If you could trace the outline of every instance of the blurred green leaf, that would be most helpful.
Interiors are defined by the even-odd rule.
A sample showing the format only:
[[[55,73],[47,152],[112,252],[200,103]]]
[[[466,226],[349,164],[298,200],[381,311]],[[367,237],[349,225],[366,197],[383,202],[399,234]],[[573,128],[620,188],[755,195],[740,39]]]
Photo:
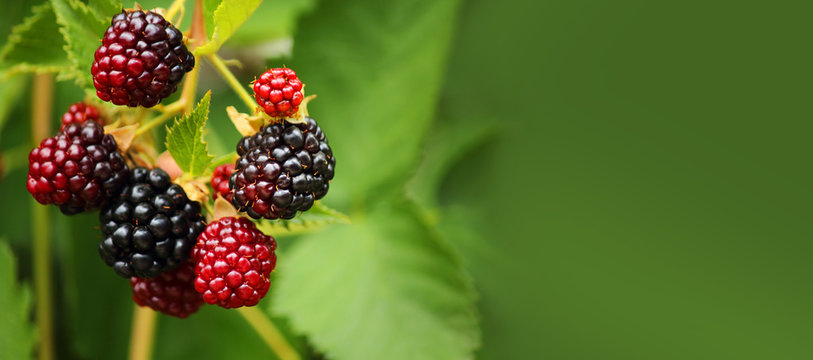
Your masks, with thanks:
[[[214,11],[213,14],[212,30],[211,37],[207,43],[195,49],[194,52],[196,56],[210,54],[216,52],[242,24],[247,20],[263,0],[229,0],[227,1],[222,1]]]
[[[193,111],[189,114],[180,118],[176,119],[172,126],[167,128],[166,145],[168,150],[180,168],[185,173],[193,177],[199,176],[208,168],[214,157],[208,153],[208,145],[203,139],[203,132],[208,116],[211,93],[207,92]]]
[[[4,319],[0,330],[0,346],[3,358],[12,359],[30,359],[35,342],[36,336],[33,326],[29,319],[32,302],[29,288],[17,284],[17,266],[15,258],[10,248],[4,239],[0,239],[0,318]]]
[[[295,247],[279,259],[279,283],[273,299],[273,310],[290,318],[294,328],[310,336],[314,344],[332,359],[468,359],[480,341],[475,312],[473,291],[457,257],[446,243],[421,221],[413,204],[397,200],[381,204],[352,225],[340,225],[302,239]]]
[[[122,2],[119,0],[89,0],[87,4],[89,8],[96,12],[97,16],[101,18],[110,19],[116,14],[122,12]]]
[[[250,44],[267,43],[288,36],[292,36],[298,19],[301,14],[313,8],[315,4],[315,0],[265,0],[230,39],[230,45],[239,44]]]
[[[484,122],[453,122],[440,120],[436,121],[432,131],[427,137],[423,157],[415,173],[407,185],[406,189],[407,195],[420,204],[430,209],[437,207],[440,186],[451,167],[478,146],[486,143],[494,132],[494,127]]]
[[[128,280],[117,275],[101,260],[96,249],[102,238],[99,229],[99,219],[97,213],[85,213],[67,217],[52,209],[51,218],[55,225],[53,232],[54,255],[59,261],[55,283],[59,285],[60,295],[54,303],[56,315],[60,315],[56,330],[58,339],[63,339],[67,352],[73,355],[65,358],[92,359],[122,359],[126,357],[133,305],[132,292]]]
[[[24,89],[27,83],[27,77],[20,75],[16,75],[8,78],[5,81],[0,87],[0,134],[2,131],[10,113],[16,103],[24,93]]]
[[[237,311],[204,304],[197,313],[191,315],[185,319],[180,319],[160,314],[154,356],[154,360],[200,359],[278,359],[269,348]],[[294,341],[293,346],[301,348],[302,344]]]
[[[221,4],[222,0],[202,0],[202,10],[204,15],[205,29],[207,34],[207,38],[211,40],[214,30],[214,12],[218,7]]]
[[[92,76],[90,70],[91,65],[94,58],[94,54],[106,29],[109,25],[109,18],[102,18],[86,5],[78,0],[50,0],[56,13],[56,19],[60,27],[60,31],[63,35],[66,43],[65,49],[71,64],[70,69],[61,74],[62,79],[75,79],[78,85],[89,92],[93,92]]]
[[[14,27],[7,41],[0,52],[0,67],[5,74],[5,78],[10,75],[20,72],[34,72],[41,73],[62,71],[70,65],[64,48],[65,42],[59,31],[59,27],[56,21],[56,16],[51,5],[47,3],[32,8],[33,13],[24,19],[22,23]]]
[[[258,223],[258,227],[262,232],[276,237],[280,236],[300,234],[314,231],[323,226],[337,223],[350,224],[350,220],[348,216],[336,210],[329,208],[318,200],[309,211],[301,213],[293,219],[277,221],[268,221],[264,220]]]
[[[421,142],[433,118],[458,4],[457,0],[431,0],[383,3],[374,0],[324,1],[316,11],[303,19],[294,40],[294,59],[292,67],[306,84],[308,93],[320,96],[309,104],[309,111],[327,134],[339,164],[328,200],[346,204],[375,196],[384,184],[389,189],[399,187],[404,183],[420,155]]]

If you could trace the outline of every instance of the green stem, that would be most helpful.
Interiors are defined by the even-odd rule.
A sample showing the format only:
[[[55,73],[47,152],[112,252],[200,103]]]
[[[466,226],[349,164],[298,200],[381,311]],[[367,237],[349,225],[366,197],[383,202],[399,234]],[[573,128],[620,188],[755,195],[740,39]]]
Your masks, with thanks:
[[[277,356],[282,360],[299,360],[300,356],[287,341],[282,334],[276,327],[267,315],[255,307],[242,307],[237,310],[255,330]]]
[[[167,9],[167,11],[164,18],[171,21],[177,12],[183,8],[185,1],[186,0],[175,0],[171,6]],[[177,27],[181,26],[180,25],[180,20],[182,19],[177,19],[177,21],[173,21],[173,24]]]
[[[39,350],[38,354],[40,360],[49,360],[54,358],[53,343],[52,300],[51,288],[50,233],[51,226],[48,209],[34,201],[32,205],[32,228],[33,242],[32,246],[36,305],[36,318],[39,334]],[[49,74],[36,75],[34,80],[32,102],[32,139],[34,144],[38,144],[43,139],[49,136],[53,98],[53,76]]]
[[[207,56],[207,57],[213,64],[220,74],[238,95],[248,108],[254,111],[257,105],[254,99],[242,85],[228,68],[224,61],[215,53]]]
[[[150,308],[134,305],[129,354],[128,360],[150,360],[154,341],[154,334],[156,326],[157,317],[157,313]]]
[[[142,125],[136,130],[135,135],[137,137],[149,131],[155,127],[162,124],[183,110],[186,106],[184,99],[183,98],[178,101],[167,106],[162,114],[152,119],[148,122]]]

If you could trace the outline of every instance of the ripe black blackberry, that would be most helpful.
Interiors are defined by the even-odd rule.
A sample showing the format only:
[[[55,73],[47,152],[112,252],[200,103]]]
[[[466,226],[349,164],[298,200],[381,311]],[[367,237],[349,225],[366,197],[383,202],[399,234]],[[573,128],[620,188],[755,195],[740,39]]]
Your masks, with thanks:
[[[238,143],[237,152],[240,157],[236,163],[235,170],[230,179],[230,187],[232,191],[232,203],[239,211],[244,211],[253,218],[279,219],[289,219],[294,217],[298,211],[306,211],[312,206],[314,201],[323,198],[329,189],[329,181],[334,177],[335,158],[324,134],[314,119],[306,117],[306,124],[292,124],[285,121],[264,126],[256,134],[242,138]]]
[[[63,213],[69,215],[78,213],[87,209],[100,207],[106,200],[118,193],[125,183],[129,169],[112,135],[105,135],[102,125],[94,121],[87,121],[81,124],[73,123],[66,125],[58,135],[42,141],[38,148],[33,149],[29,155],[29,171],[27,179],[27,189],[40,204],[57,204]]]
[[[206,227],[199,203],[188,199],[183,189],[178,184],[172,184],[169,175],[161,169],[148,169],[139,166],[131,172],[128,183],[119,196],[111,200],[102,210],[100,214],[101,229],[105,238],[100,242],[98,250],[105,263],[110,266],[122,277],[132,277],[153,278],[165,271],[175,268],[188,259],[199,234]]]
[[[99,98],[117,105],[152,107],[176,91],[179,84],[186,72],[191,71],[195,64],[195,59],[183,42],[183,34],[160,15],[151,11],[147,12],[137,10],[129,12],[123,11],[112,18],[111,25],[105,32],[101,46],[95,51],[95,59],[91,68],[94,84]]]

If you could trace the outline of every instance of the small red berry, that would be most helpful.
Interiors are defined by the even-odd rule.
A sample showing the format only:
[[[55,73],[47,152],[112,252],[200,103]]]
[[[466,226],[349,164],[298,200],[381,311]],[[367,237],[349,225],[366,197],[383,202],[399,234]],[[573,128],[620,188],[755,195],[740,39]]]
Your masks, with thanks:
[[[276,118],[293,116],[298,110],[304,98],[302,90],[303,85],[293,70],[288,68],[275,68],[267,71],[260,76],[253,84],[254,95],[257,102],[269,116]]]
[[[64,132],[67,126],[71,124],[83,124],[85,121],[90,120],[94,121],[100,124],[103,124],[100,114],[97,108],[83,102],[78,102],[70,106],[67,112],[63,114],[61,121],[60,132]]]
[[[234,164],[228,163],[216,167],[213,173],[211,181],[211,186],[213,190],[211,198],[216,199],[217,194],[230,202],[232,198],[231,191],[229,187],[229,179],[235,168]]]
[[[276,263],[276,241],[258,230],[253,222],[245,218],[226,217],[210,223],[199,237],[191,257],[195,263],[195,289],[202,295],[205,302],[227,308],[256,305],[266,294],[270,286],[269,276]]]
[[[190,262],[186,262],[173,271],[165,272],[158,277],[152,279],[132,277],[130,279],[134,301],[141,306],[147,306],[162,313],[181,318],[185,318],[191,314],[196,312],[203,303],[203,298],[195,289],[194,282],[195,278],[194,265]]]

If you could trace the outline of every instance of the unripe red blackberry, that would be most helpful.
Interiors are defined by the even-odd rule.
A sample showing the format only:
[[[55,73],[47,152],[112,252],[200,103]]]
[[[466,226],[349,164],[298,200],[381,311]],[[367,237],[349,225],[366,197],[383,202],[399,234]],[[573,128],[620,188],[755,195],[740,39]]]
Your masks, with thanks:
[[[195,263],[195,288],[202,295],[205,302],[227,308],[256,305],[266,294],[270,285],[269,277],[276,264],[276,243],[273,237],[264,234],[258,230],[253,222],[245,218],[225,217],[211,223],[199,237],[193,251],[192,259]]]
[[[64,132],[67,127],[71,124],[82,124],[86,121],[89,120],[102,124],[104,124],[100,116],[98,109],[91,105],[82,102],[78,102],[70,106],[67,112],[63,114],[61,121],[60,132]]]
[[[306,124],[292,124],[285,121],[264,126],[256,134],[242,138],[238,143],[237,152],[240,157],[236,163],[235,170],[230,179],[230,186],[232,190],[232,203],[240,211],[244,211],[253,218],[282,219],[292,219],[298,211],[306,211],[312,206],[314,201],[323,198],[329,189],[329,182],[334,176],[335,159],[324,133],[312,118],[306,117]]]
[[[185,318],[191,314],[196,312],[203,303],[203,298],[196,290],[194,285],[195,279],[194,265],[188,261],[172,271],[168,271],[155,278],[149,279],[133,277],[130,278],[134,301],[141,306],[147,306],[162,313],[181,318]]]
[[[122,277],[134,277],[153,278],[168,270],[173,269],[189,259],[191,250],[198,236],[205,226],[199,203],[188,199],[183,189],[178,184],[172,184],[169,176],[166,172],[158,168],[150,170],[142,167],[137,167],[130,173],[126,187],[103,208],[100,214],[101,228],[104,238],[100,243],[98,249],[103,261]]]
[[[112,135],[105,135],[101,125],[93,120],[80,124],[74,123],[67,126],[56,136],[43,140],[38,147],[32,150],[29,155],[29,171],[27,181],[27,189],[40,204],[57,204],[63,213],[71,215],[87,209],[99,207],[107,200],[119,192],[124,185],[129,169]]]
[[[228,163],[216,167],[213,173],[211,181],[211,186],[213,190],[212,197],[214,200],[218,194],[228,201],[231,201],[231,191],[229,187],[229,179],[235,168],[233,164]]]
[[[253,84],[254,96],[256,101],[263,109],[265,113],[274,118],[287,117],[293,116],[297,112],[304,97],[302,91],[303,85],[293,70],[288,68],[275,68],[265,71]]]
[[[117,105],[152,107],[176,91],[178,85],[186,73],[192,70],[195,64],[195,59],[183,42],[183,34],[160,15],[151,11],[147,12],[137,10],[129,12],[123,11],[112,18],[111,25],[105,33],[101,45],[95,52],[95,59],[91,68],[94,84],[99,98]]]

